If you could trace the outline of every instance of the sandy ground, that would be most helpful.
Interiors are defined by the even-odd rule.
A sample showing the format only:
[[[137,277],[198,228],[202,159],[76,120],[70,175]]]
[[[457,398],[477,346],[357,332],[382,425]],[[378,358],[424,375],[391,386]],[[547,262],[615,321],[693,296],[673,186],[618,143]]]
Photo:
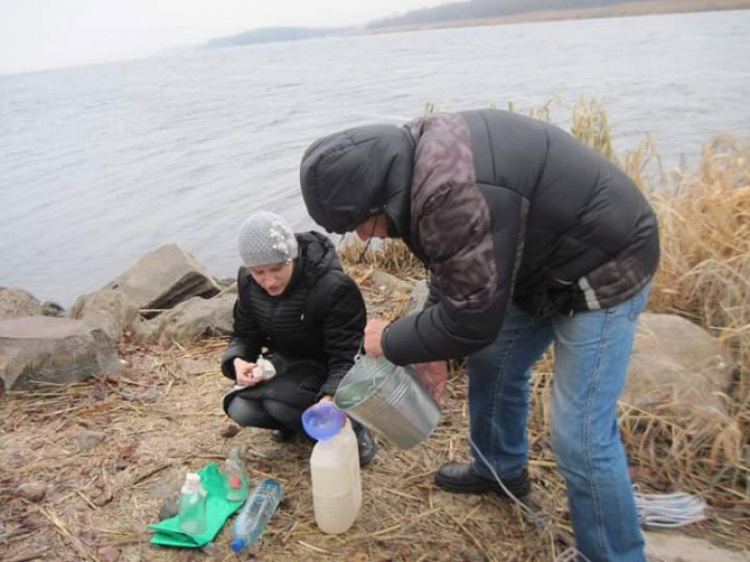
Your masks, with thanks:
[[[223,529],[212,546],[201,552],[150,546],[148,524],[157,521],[161,503],[174,495],[186,472],[224,459],[230,447],[239,446],[248,462],[252,481],[271,475],[283,484],[286,498],[259,545],[239,559],[272,560],[341,560],[354,562],[396,560],[551,561],[569,545],[566,538],[570,529],[559,477],[542,441],[532,441],[533,456],[531,471],[536,480],[535,496],[550,523],[546,528],[529,521],[518,506],[495,497],[452,496],[434,488],[432,474],[444,461],[467,458],[465,391],[463,377],[454,375],[449,382],[441,425],[425,444],[403,452],[380,440],[381,447],[373,464],[363,470],[364,504],[355,526],[343,536],[325,536],[315,528],[309,482],[309,443],[276,444],[262,430],[239,430],[227,420],[218,403],[228,384],[216,369],[224,341],[214,340],[192,350],[160,350],[120,346],[128,368],[123,375],[63,388],[50,388],[32,393],[11,393],[2,399],[0,498],[2,560],[16,562],[49,558],[56,560],[150,561],[237,560],[228,548],[228,526]],[[659,542],[657,551],[662,560],[748,561],[747,555],[699,549],[683,540],[670,544]],[[701,535],[699,525],[690,532]]]

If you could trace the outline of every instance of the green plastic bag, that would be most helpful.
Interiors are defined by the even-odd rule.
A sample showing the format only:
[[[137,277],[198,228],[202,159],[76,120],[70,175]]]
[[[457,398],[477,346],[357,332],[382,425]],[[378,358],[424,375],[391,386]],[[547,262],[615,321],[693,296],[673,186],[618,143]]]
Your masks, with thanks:
[[[193,536],[182,532],[179,528],[179,515],[164,520],[149,526],[150,529],[157,532],[151,538],[151,544],[188,548],[199,548],[211,542],[220,531],[231,514],[243,505],[244,501],[230,501],[226,499],[226,484],[216,464],[212,462],[198,472],[201,478],[201,482],[207,493],[206,504],[206,529],[202,534]]]

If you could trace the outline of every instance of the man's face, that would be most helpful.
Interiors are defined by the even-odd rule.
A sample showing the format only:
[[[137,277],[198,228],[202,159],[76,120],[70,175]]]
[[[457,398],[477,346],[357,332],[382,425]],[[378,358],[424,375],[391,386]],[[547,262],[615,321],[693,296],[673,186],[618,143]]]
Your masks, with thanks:
[[[363,241],[366,241],[373,237],[383,239],[387,237],[388,231],[387,217],[383,213],[369,218],[368,220],[355,228],[356,235]]]

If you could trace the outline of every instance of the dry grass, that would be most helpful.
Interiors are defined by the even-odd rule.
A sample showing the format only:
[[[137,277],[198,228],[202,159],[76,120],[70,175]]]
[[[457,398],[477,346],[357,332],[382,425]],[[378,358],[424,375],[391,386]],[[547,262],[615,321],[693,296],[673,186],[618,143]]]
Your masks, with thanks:
[[[380,247],[366,247],[356,235],[349,235],[342,242],[338,250],[342,262],[350,266],[356,266],[360,269],[367,268],[390,272],[407,281],[413,281],[424,278],[426,274],[426,266],[417,259],[399,239],[388,239],[377,242]]]
[[[427,442],[411,451],[400,451],[383,442],[374,463],[363,471],[364,505],[355,526],[343,536],[325,536],[315,528],[309,482],[309,444],[274,444],[262,430],[243,430],[233,436],[219,401],[228,384],[217,370],[224,340],[208,340],[188,349],[141,347],[121,341],[120,352],[128,367],[122,375],[65,387],[46,386],[34,392],[10,392],[0,400],[0,447],[4,453],[0,469],[0,559],[17,562],[38,559],[152,561],[237,560],[228,548],[229,528],[222,530],[213,548],[201,553],[150,546],[148,524],[157,520],[160,503],[174,494],[186,472],[223,459],[231,446],[239,446],[246,456],[253,481],[269,475],[282,481],[286,499],[260,544],[251,554],[260,560],[340,560],[351,562],[396,560],[551,561],[569,545],[570,525],[563,485],[548,444],[548,398],[552,372],[550,356],[537,365],[532,381],[532,404],[529,424],[530,470],[535,480],[535,498],[550,525],[543,527],[528,520],[517,506],[494,497],[456,497],[434,489],[431,475],[444,461],[468,458],[466,388],[464,372],[454,364],[446,392],[441,425]],[[691,533],[738,549],[750,545],[750,449],[748,445],[750,369],[750,294],[749,177],[750,148],[719,138],[707,146],[698,171],[669,178],[649,175],[655,155],[648,142],[622,160],[622,165],[647,192],[659,214],[662,230],[663,261],[655,283],[650,309],[686,315],[726,340],[739,367],[735,387],[726,395],[729,416],[682,417],[667,408],[659,415],[623,406],[619,414],[635,480],[648,491],[684,490],[701,495],[710,505],[708,521],[691,527]],[[404,291],[383,289],[372,281],[375,270],[385,269],[410,282],[424,276],[424,267],[398,242],[388,241],[382,251],[369,250],[357,264],[362,247],[355,244],[341,249],[346,266],[363,288],[371,315],[392,318],[404,313],[409,296]],[[596,148],[612,149],[606,117],[597,104],[582,102],[572,123],[577,135]],[[47,493],[40,499],[22,486],[36,483]],[[648,187],[656,181],[665,187],[656,192]]]
[[[706,415],[685,419],[665,409],[663,419],[651,419],[640,412],[626,412],[625,425],[642,465],[653,471],[661,486],[676,485],[688,486],[712,499],[715,506],[730,504],[743,509],[746,529],[750,518],[750,316],[750,142],[738,143],[727,137],[718,137],[705,146],[697,173],[682,173],[660,178],[661,189],[649,191],[649,197],[659,217],[661,230],[662,261],[654,283],[650,306],[653,311],[681,314],[707,329],[722,340],[730,351],[737,367],[734,383],[724,398],[728,416]],[[644,156],[636,151],[629,163],[637,162],[642,171],[653,156]],[[647,146],[642,151],[648,154],[654,148]]]
[[[49,386],[35,392],[10,392],[2,402],[3,428],[0,444],[6,456],[0,467],[3,560],[28,560],[51,557],[55,560],[107,560],[110,549],[120,552],[119,561],[201,560],[205,555],[189,551],[150,546],[147,525],[156,520],[161,502],[174,494],[187,471],[224,459],[230,446],[239,446],[247,459],[253,482],[270,475],[282,481],[286,498],[260,546],[253,551],[259,559],[283,561],[340,559],[350,561],[387,560],[550,560],[567,545],[525,519],[519,508],[497,498],[453,496],[436,490],[431,483],[434,470],[445,461],[467,457],[467,418],[464,377],[454,372],[448,385],[441,424],[425,446],[403,452],[381,441],[381,448],[373,464],[363,471],[364,506],[353,528],[343,536],[325,536],[316,529],[313,516],[308,464],[310,445],[299,443],[280,445],[272,442],[265,431],[246,429],[227,439],[229,422],[220,408],[220,397],[229,386],[216,367],[226,341],[213,339],[186,351],[121,345],[121,354],[129,364],[125,375],[64,387]],[[568,527],[560,500],[561,481],[545,478],[540,501]],[[208,555],[214,560],[237,560],[228,548],[229,532],[225,526]],[[19,485],[32,482],[44,483],[47,493],[41,501],[32,501],[15,492]],[[546,472],[551,462],[533,460],[532,473]],[[535,448],[544,449],[544,440],[531,436]]]
[[[713,507],[715,516],[703,526],[705,532],[723,537],[722,541],[739,544],[750,542],[750,139],[740,143],[727,136],[717,137],[705,145],[697,171],[664,174],[652,137],[646,137],[640,146],[620,160],[615,155],[607,113],[599,101],[579,100],[572,110],[571,133],[585,143],[615,160],[648,196],[660,219],[662,259],[654,284],[649,306],[650,311],[679,314],[704,327],[724,342],[736,363],[735,383],[723,397],[727,413],[685,410],[681,404],[665,404],[657,414],[622,404],[619,416],[634,473],[634,480],[653,492],[681,489],[700,495]],[[550,358],[536,371],[530,432],[545,437],[548,425],[545,402],[551,376]],[[397,244],[370,258],[371,263],[387,269],[390,261],[409,264],[403,256],[404,246]],[[531,111],[532,117],[549,122],[552,106],[563,102],[556,98]],[[423,271],[405,266],[408,278]],[[391,250],[398,259],[391,260],[388,255]],[[400,268],[389,268],[396,274]]]

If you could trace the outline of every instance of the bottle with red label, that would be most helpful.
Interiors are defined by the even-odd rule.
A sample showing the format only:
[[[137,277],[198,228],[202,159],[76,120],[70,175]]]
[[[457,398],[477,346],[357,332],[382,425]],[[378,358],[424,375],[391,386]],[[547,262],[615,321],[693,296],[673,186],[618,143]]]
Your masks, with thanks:
[[[248,478],[244,462],[240,455],[238,448],[232,448],[225,462],[223,471],[226,487],[226,499],[230,501],[245,501],[248,496],[249,486]]]

